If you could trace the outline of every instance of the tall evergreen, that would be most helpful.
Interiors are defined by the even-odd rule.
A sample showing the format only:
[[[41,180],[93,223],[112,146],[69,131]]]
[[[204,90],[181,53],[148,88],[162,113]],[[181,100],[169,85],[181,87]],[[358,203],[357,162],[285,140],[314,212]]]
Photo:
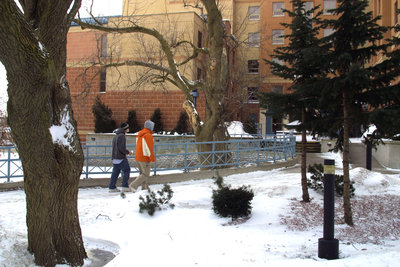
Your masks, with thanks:
[[[188,117],[186,112],[184,111],[183,110],[180,114],[179,118],[175,127],[172,131],[173,132],[177,132],[175,133],[182,134],[187,133],[189,132]]]
[[[128,118],[127,122],[129,125],[129,132],[131,133],[135,133],[139,131],[140,131],[141,128],[139,124],[138,124],[136,112],[135,110],[130,110],[128,113]]]
[[[288,10],[284,10],[292,19],[290,24],[282,23],[289,33],[283,36],[289,41],[287,46],[276,48],[272,57],[274,60],[264,60],[271,65],[273,74],[293,82],[290,88],[292,94],[263,93],[259,96],[260,106],[272,112],[278,117],[289,116],[292,120],[297,119],[302,122],[297,128],[302,134],[301,172],[302,176],[301,180],[303,193],[302,197],[304,202],[310,202],[307,185],[306,146],[306,130],[312,130],[314,120],[317,116],[316,112],[320,95],[319,84],[320,78],[326,74],[324,70],[324,61],[321,60],[327,52],[329,46],[325,44],[317,37],[320,30],[320,18],[321,12],[317,12],[318,7],[306,10],[305,3],[300,0],[293,0],[293,11]]]
[[[152,120],[155,124],[153,132],[154,131],[156,133],[162,133],[163,131],[162,114],[160,108],[156,108],[158,109],[155,109],[153,114],[151,118],[151,122]]]
[[[94,128],[95,133],[110,133],[114,130],[116,129],[116,123],[112,118],[112,112],[110,108],[103,103],[99,97],[97,97],[93,106],[92,107],[92,113],[94,114],[95,120],[95,130]]]
[[[397,100],[392,98],[398,93],[398,87],[389,85],[399,73],[397,67],[393,67],[394,62],[398,61],[395,54],[388,54],[389,58],[378,64],[371,65],[371,60],[378,56],[383,56],[389,44],[383,41],[384,34],[388,29],[377,24],[379,17],[374,18],[372,12],[368,11],[369,1],[363,0],[338,0],[338,7],[332,11],[338,18],[325,21],[326,27],[333,29],[333,33],[325,39],[334,46],[327,58],[330,63],[329,69],[331,73],[323,84],[321,102],[326,108],[324,113],[328,121],[335,121],[339,124],[331,124],[330,130],[340,132],[340,137],[336,145],[343,149],[344,195],[344,220],[349,225],[353,225],[350,197],[349,152],[349,137],[353,125],[361,123],[365,125],[373,121],[373,115],[378,116],[379,111],[383,111],[382,106]],[[375,112],[368,112],[372,108]]]

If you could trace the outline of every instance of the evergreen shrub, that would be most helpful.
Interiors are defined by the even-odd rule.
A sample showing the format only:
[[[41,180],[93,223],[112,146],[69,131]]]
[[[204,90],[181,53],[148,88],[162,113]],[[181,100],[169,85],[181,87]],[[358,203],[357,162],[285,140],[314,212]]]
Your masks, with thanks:
[[[257,134],[257,127],[256,122],[254,118],[250,116],[248,116],[245,121],[243,127],[244,131],[249,134]]]
[[[247,186],[242,186],[239,188],[230,188],[230,186],[223,183],[223,178],[218,175],[215,179],[215,183],[219,189],[213,190],[212,199],[213,209],[216,214],[225,217],[230,217],[234,220],[240,217],[246,217],[250,215],[252,209],[251,202],[254,196],[253,191]]]
[[[309,187],[317,191],[319,191],[323,192],[324,187],[323,184],[324,175],[323,170],[323,165],[321,164],[316,164],[312,165],[309,165],[307,169],[308,172],[312,174],[310,178],[307,177],[307,183]],[[344,186],[343,175],[336,175],[335,173],[334,177],[335,183],[335,191],[337,195],[342,196],[343,196],[343,190]],[[354,196],[354,192],[355,190],[354,185],[353,187],[354,182],[351,182],[350,187],[350,197]]]
[[[174,134],[175,132],[179,134],[187,133],[189,132],[188,128],[188,117],[186,112],[184,111],[183,110],[180,114],[180,116],[176,126],[175,127],[172,131]]]
[[[128,115],[127,123],[129,124],[129,132],[131,133],[135,133],[141,130],[141,128],[139,124],[138,124],[136,112],[135,110],[129,110]]]
[[[94,114],[95,120],[94,119],[95,125],[95,130],[94,128],[95,133],[110,133],[114,131],[117,127],[116,128],[116,123],[112,118],[112,112],[110,108],[103,103],[99,97],[97,97],[93,106],[92,107],[92,113]]]
[[[163,124],[161,118],[162,114],[160,108],[156,108],[158,109],[155,109],[153,114],[151,118],[151,122],[152,120],[155,124],[153,131],[156,133],[162,133],[163,131]]]
[[[155,215],[154,214],[157,210],[161,210],[168,207],[173,208],[174,208],[175,205],[169,202],[173,196],[173,191],[169,185],[168,184],[164,184],[163,188],[155,193],[149,189],[148,188],[148,193],[145,197],[141,196],[139,198],[140,201],[139,206],[139,212],[142,213],[145,211],[151,216]]]

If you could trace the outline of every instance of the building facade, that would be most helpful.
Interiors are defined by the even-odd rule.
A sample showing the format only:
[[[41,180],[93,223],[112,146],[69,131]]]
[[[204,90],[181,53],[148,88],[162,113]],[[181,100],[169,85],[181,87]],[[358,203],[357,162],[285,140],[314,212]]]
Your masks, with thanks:
[[[119,123],[126,120],[129,109],[135,109],[140,123],[149,119],[155,109],[161,108],[165,129],[170,130],[175,127],[185,96],[175,87],[166,83],[159,84],[143,81],[151,75],[145,68],[134,68],[127,66],[105,69],[98,66],[90,66],[94,62],[118,62],[122,59],[142,60],[162,62],[157,43],[145,36],[137,36],[106,34],[89,30],[83,30],[79,26],[71,27],[68,37],[67,53],[68,57],[68,76],[73,98],[75,116],[78,122],[78,129],[82,136],[93,130],[94,122],[91,107],[97,96],[112,109],[115,120]],[[226,31],[233,43],[226,47],[231,70],[229,87],[226,92],[229,97],[232,120],[246,121],[252,119],[258,122],[260,134],[271,133],[284,129],[285,120],[274,120],[268,111],[259,107],[257,96],[258,92],[268,92],[289,93],[290,81],[274,76],[264,59],[271,59],[274,49],[288,43],[281,35],[290,34],[280,23],[290,23],[290,19],[283,9],[292,9],[291,0],[220,0],[219,4],[226,26]],[[204,12],[201,1],[165,0],[123,0],[122,17],[106,18],[106,25],[111,26],[124,25],[124,21],[133,19],[140,25],[157,29],[171,39],[181,40],[186,39],[199,46],[205,45],[207,33]],[[370,7],[375,16],[381,15],[380,24],[387,26],[395,26],[398,22],[398,0],[370,0]],[[204,78],[205,57],[199,57],[180,70],[193,80]],[[323,11],[322,18],[334,18],[330,10],[337,6],[337,0],[305,0],[306,8],[320,7]],[[200,91],[197,101],[199,111],[204,117],[205,103]],[[332,34],[332,29],[324,29],[320,36]],[[185,51],[179,51],[177,59],[186,57]],[[396,33],[390,32],[388,37]]]

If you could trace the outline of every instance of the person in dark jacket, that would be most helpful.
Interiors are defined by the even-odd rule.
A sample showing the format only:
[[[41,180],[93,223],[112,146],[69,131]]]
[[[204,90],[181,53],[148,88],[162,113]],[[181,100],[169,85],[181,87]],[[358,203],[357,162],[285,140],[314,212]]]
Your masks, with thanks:
[[[109,192],[120,192],[116,187],[116,183],[119,175],[122,170],[122,192],[129,192],[129,187],[128,182],[130,175],[130,171],[131,169],[126,155],[131,155],[134,153],[126,149],[126,138],[125,134],[129,131],[129,125],[126,123],[122,123],[120,127],[115,132],[116,134],[112,142],[112,151],[113,171],[110,179],[109,188]]]

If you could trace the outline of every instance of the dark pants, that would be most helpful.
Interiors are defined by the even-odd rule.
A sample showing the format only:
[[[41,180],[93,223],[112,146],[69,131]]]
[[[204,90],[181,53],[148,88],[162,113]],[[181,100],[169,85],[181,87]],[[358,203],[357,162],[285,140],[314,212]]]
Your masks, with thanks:
[[[120,173],[122,170],[122,187],[128,187],[128,182],[130,175],[130,171],[131,169],[128,161],[126,157],[120,164],[113,164],[113,170],[110,181],[109,188],[110,189],[115,189],[117,180]]]

